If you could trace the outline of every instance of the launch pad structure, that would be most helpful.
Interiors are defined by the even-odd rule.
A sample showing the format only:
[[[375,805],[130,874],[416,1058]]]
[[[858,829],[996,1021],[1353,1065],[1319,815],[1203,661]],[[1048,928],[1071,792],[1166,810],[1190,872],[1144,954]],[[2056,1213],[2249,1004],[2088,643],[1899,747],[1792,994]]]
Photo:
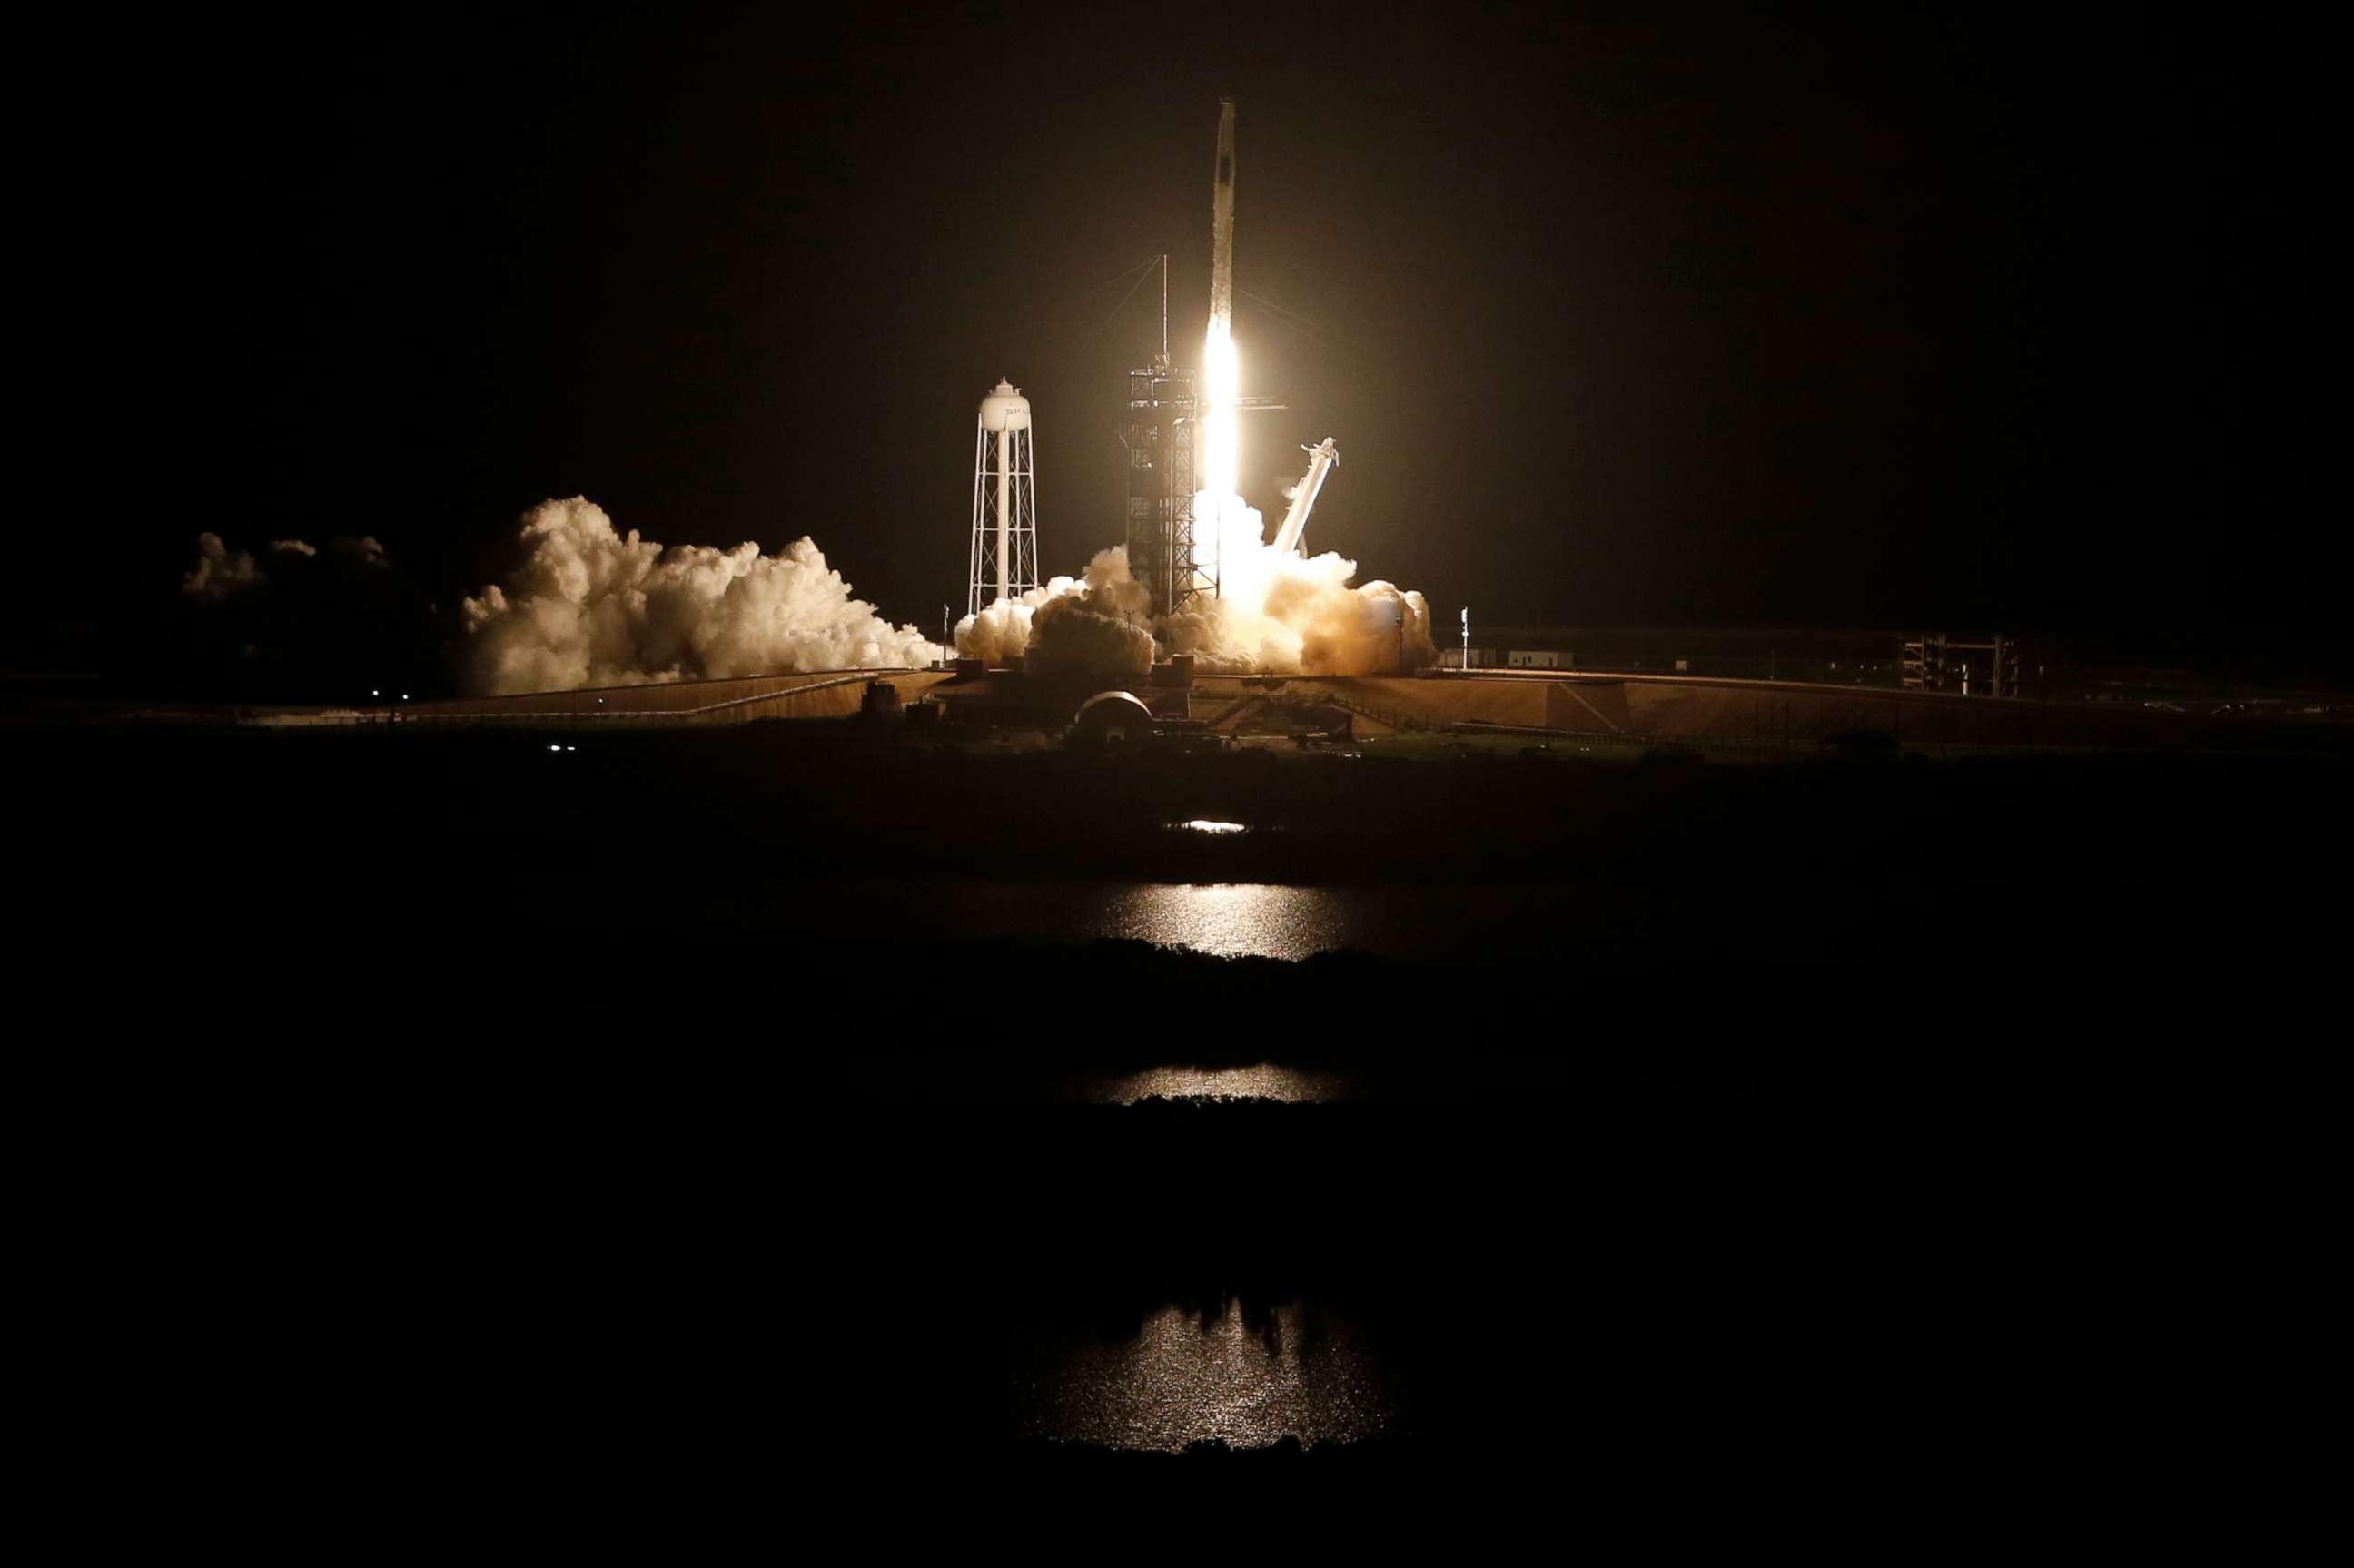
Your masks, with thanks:
[[[1119,430],[1127,463],[1125,539],[1131,577],[1150,589],[1152,615],[1164,616],[1190,609],[1198,599],[1219,595],[1221,565],[1215,537],[1201,538],[1193,513],[1194,497],[1206,486],[1200,444],[1200,420],[1206,408],[1198,371],[1172,365],[1168,340],[1168,256],[1160,257],[1161,294],[1160,350],[1152,364],[1128,371],[1127,418]],[[1281,411],[1288,406],[1275,398],[1245,397],[1235,401],[1238,411]]]
[[[1190,605],[1198,594],[1217,592],[1217,566],[1214,555],[1205,574],[1198,562],[1193,501],[1202,483],[1198,446],[1200,401],[1196,371],[1173,367],[1168,352],[1166,324],[1167,257],[1162,257],[1162,331],[1160,353],[1150,366],[1129,371],[1128,418],[1119,429],[1127,462],[1125,538],[1130,576],[1149,589],[1152,615],[1166,616]]]

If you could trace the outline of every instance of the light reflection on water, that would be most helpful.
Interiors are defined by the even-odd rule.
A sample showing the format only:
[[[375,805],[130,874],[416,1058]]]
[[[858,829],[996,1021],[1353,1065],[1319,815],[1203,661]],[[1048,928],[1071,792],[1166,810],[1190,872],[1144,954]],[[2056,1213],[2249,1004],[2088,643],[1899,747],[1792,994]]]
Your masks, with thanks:
[[[1614,889],[1606,902],[1588,890],[1548,885],[1468,885],[1209,884],[977,877],[923,882],[883,880],[787,885],[772,910],[779,936],[831,938],[846,929],[887,932],[901,939],[945,943],[1001,939],[1044,945],[1085,943],[1103,938],[1138,940],[1225,957],[1254,956],[1293,960],[1347,948],[1390,959],[1494,960],[1502,946],[1550,950],[1570,938],[1591,944],[1617,939],[1634,919],[1651,925],[1662,917],[1636,890]]]
[[[1290,1436],[1305,1445],[1361,1440],[1377,1435],[1395,1419],[1395,1411],[1374,1373],[1374,1358],[1346,1322],[1300,1301],[1276,1307],[1258,1323],[1246,1321],[1240,1301],[1229,1298],[1220,1309],[1199,1315],[1172,1305],[1147,1318],[1136,1338],[1108,1344],[1084,1343],[1034,1369],[1026,1419],[1034,1434],[1129,1449],[1179,1450],[1194,1442],[1218,1439],[1236,1447],[1261,1447]]]
[[[1323,888],[1267,884],[1155,884],[1121,887],[1111,894],[1102,914],[1102,934],[1224,956],[1255,955],[1295,960],[1346,945],[1346,910],[1338,896]]]
[[[1126,1105],[1153,1096],[1173,1097],[1261,1098],[1296,1103],[1323,1101],[1345,1097],[1350,1086],[1343,1075],[1285,1067],[1270,1063],[1246,1066],[1216,1068],[1165,1065],[1118,1078],[1095,1081],[1087,1086],[1087,1097],[1098,1103]]]

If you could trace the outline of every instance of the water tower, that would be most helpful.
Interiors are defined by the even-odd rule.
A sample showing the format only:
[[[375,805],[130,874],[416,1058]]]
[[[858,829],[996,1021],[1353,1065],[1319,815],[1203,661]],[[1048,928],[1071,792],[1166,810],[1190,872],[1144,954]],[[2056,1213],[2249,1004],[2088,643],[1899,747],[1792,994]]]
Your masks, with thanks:
[[[1041,585],[1037,561],[1033,432],[1030,405],[1017,388],[1002,378],[980,405],[977,436],[968,613],[976,614],[992,601],[1013,599]]]

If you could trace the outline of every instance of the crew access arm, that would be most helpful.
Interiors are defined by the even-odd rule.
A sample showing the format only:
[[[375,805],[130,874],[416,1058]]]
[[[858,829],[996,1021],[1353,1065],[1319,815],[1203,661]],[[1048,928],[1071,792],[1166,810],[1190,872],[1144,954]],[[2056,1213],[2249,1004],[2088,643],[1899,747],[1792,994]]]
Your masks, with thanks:
[[[1326,475],[1338,461],[1338,450],[1333,438],[1328,437],[1318,446],[1300,448],[1311,457],[1306,473],[1292,493],[1289,508],[1280,526],[1273,546],[1278,552],[1299,552],[1305,526]]]

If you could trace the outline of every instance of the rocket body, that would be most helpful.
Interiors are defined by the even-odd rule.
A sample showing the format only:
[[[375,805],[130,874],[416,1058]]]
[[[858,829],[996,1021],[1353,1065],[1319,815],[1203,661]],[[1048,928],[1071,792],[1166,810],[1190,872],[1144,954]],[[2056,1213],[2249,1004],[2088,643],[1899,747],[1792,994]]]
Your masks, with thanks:
[[[1235,413],[1238,393],[1238,366],[1231,334],[1233,289],[1232,258],[1235,187],[1235,105],[1231,99],[1222,100],[1214,185],[1212,294],[1203,365],[1204,399],[1207,405],[1204,446],[1204,488],[1213,498],[1231,497],[1236,493],[1236,436]],[[1196,517],[1196,528],[1206,526],[1214,539],[1217,524],[1214,518]]]
[[[1235,192],[1235,104],[1231,98],[1222,100],[1214,190],[1213,254],[1211,311],[1212,331],[1230,328],[1232,314],[1232,250]]]

